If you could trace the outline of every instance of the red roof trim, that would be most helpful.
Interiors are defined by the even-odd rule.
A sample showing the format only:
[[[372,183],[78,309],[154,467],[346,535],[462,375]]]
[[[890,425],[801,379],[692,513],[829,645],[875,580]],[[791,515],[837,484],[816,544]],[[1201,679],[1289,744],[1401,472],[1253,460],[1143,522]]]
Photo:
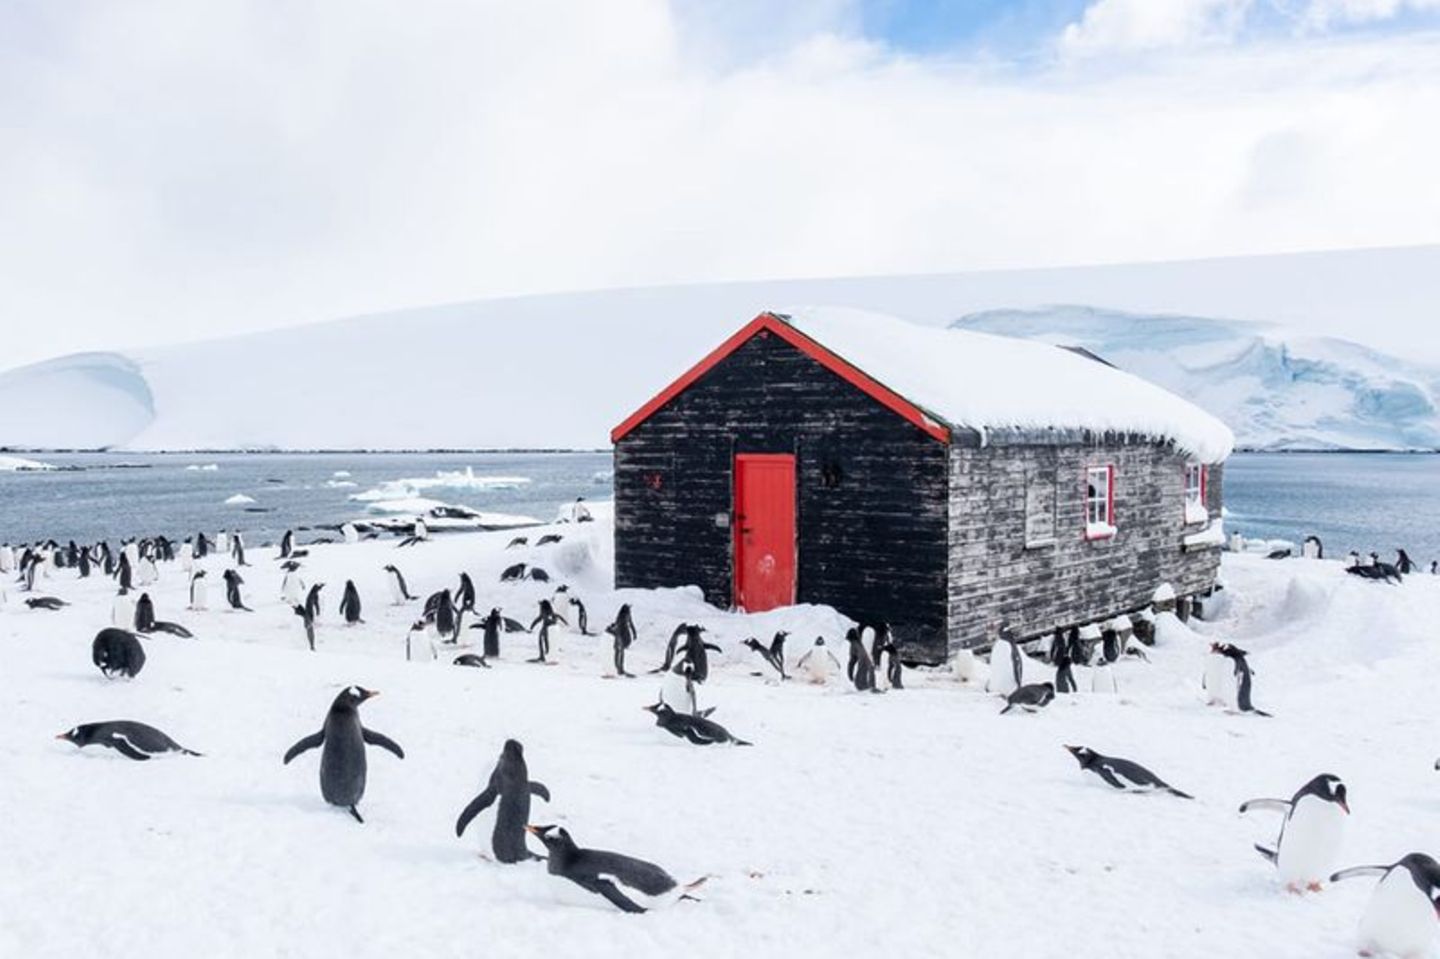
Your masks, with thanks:
[[[768,332],[778,336],[935,439],[943,443],[950,442],[950,430],[917,406],[769,312],[756,317],[612,430],[611,442],[617,442],[750,339],[761,332]]]

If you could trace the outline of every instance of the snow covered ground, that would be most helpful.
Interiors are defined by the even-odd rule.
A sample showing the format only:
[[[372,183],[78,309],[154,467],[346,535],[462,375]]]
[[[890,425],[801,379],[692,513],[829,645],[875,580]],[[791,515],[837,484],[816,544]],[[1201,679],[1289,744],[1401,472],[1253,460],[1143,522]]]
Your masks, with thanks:
[[[1348,783],[1352,810],[1343,865],[1393,861],[1409,851],[1440,851],[1440,774],[1434,772],[1440,578],[1416,575],[1399,587],[1359,581],[1331,562],[1226,556],[1227,606],[1213,623],[1167,622],[1149,663],[1120,664],[1120,696],[1070,695],[1040,714],[999,716],[999,700],[942,672],[906,671],[907,689],[880,695],[769,680],[740,640],[791,628],[791,663],[818,632],[838,643],[845,622],[827,608],[799,608],[746,617],[706,608],[691,591],[612,592],[608,514],[597,504],[598,523],[556,526],[561,544],[506,550],[513,533],[454,534],[400,550],[393,539],[312,547],[302,575],[327,584],[316,654],[305,650],[299,621],[280,601],[276,552],[251,543],[244,595],[255,613],[229,612],[213,587],[208,612],[186,612],[184,576],[176,563],[151,590],[159,617],[191,626],[197,638],[145,638],[149,663],[135,681],[106,681],[90,663],[89,641],[109,619],[111,583],[57,570],[36,589],[73,603],[55,614],[28,610],[12,583],[0,615],[0,956],[834,955],[1339,957],[1353,955],[1353,931],[1374,881],[1357,879],[1303,898],[1285,893],[1250,844],[1274,839],[1276,817],[1235,813],[1245,798],[1289,795],[1314,774],[1333,771]],[[631,669],[653,667],[675,622],[700,620],[723,651],[700,701],[753,748],[691,746],[663,735],[639,708],[656,700],[656,679],[607,680],[609,639],[559,631],[554,668],[526,664],[534,639],[514,633],[492,671],[403,660],[404,635],[420,604],[391,607],[382,566],[397,563],[419,596],[473,575],[482,609],[495,604],[528,623],[544,585],[497,583],[500,569],[519,560],[540,564],[587,602],[593,631],[632,601],[640,634]],[[685,880],[708,874],[701,901],[642,916],[623,915],[532,864],[506,867],[484,859],[493,811],[455,838],[454,818],[485,781],[506,737],[523,740],[532,777],[548,784],[554,802],[535,804],[531,821],[563,823],[580,843],[644,856]],[[360,709],[365,722],[403,745],[405,761],[372,748],[363,827],[319,798],[316,752],[282,766],[283,751],[319,726],[338,689],[354,682],[384,693]],[[52,737],[78,723],[119,718],[148,721],[205,756],[136,763],[97,747],[81,751]],[[1256,701],[1273,720],[1203,706],[1199,686],[1205,643],[1223,637],[1252,651]],[[1138,760],[1198,799],[1115,793],[1079,772],[1065,742]],[[356,580],[366,625],[344,628],[334,610],[346,578]]]

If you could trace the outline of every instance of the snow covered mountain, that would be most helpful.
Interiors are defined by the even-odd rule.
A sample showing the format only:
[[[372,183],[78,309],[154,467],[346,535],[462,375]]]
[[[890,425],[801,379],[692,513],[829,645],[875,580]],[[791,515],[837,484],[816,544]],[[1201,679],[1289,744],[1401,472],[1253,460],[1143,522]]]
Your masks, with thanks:
[[[1357,315],[1378,296],[1413,302],[1440,256],[1437,246],[1419,254],[1369,251],[1062,270],[692,285],[499,299],[376,314],[243,336],[156,348],[74,354],[0,373],[0,448],[282,449],[605,448],[609,429],[758,312],[818,304],[889,313],[936,327],[956,323],[975,329],[1081,345],[1200,404],[1232,426],[1243,448],[1440,448],[1440,373],[1346,341],[1303,337],[1256,319]],[[1291,314],[1281,290],[1312,290],[1331,275],[1340,277],[1328,303]],[[1157,310],[1223,313],[1245,321],[1162,314]],[[1104,303],[1107,308],[1045,306],[1057,302]],[[1395,273],[1393,281],[1359,284],[1354,276],[1382,277]],[[1306,286],[1293,282],[1297,275],[1322,278]]]
[[[1185,397],[1223,419],[1236,434],[1238,447],[1253,449],[1440,449],[1440,368],[1412,363],[1342,339],[1302,336],[1275,324],[1165,315],[1149,315],[1074,306],[1030,310],[992,310],[968,315],[952,323],[952,327],[1031,338],[1090,350],[1110,362]]]

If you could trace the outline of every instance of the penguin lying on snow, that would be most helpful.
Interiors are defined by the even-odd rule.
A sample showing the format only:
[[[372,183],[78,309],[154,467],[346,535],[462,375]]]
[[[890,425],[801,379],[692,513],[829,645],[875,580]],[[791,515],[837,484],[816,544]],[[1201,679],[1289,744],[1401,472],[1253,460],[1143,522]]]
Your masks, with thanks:
[[[1007,704],[1001,711],[1001,716],[1018,706],[1027,711],[1033,712],[1048,705],[1055,698],[1055,685],[1049,681],[1037,684],[1030,684],[1021,686],[1009,695],[1006,700]]]
[[[641,707],[645,711],[650,712],[656,717],[656,725],[677,738],[685,739],[696,745],[707,745],[721,743],[732,743],[738,746],[751,746],[751,742],[739,739],[722,726],[706,717],[711,710],[707,710],[705,715],[694,715],[677,712],[662,700],[653,706]]]
[[[1257,845],[1253,848],[1278,868],[1281,880],[1291,892],[1300,892],[1302,885],[1312,891],[1319,891],[1321,883],[1334,867],[1339,853],[1349,810],[1346,788],[1339,778],[1331,774],[1322,774],[1314,777],[1297,791],[1291,800],[1256,799],[1245,802],[1239,809],[1241,815],[1253,810],[1272,810],[1284,812],[1285,818],[1274,850]]]
[[[116,750],[132,760],[143,761],[166,753],[175,752],[191,756],[203,755],[181,746],[161,731],[145,724],[126,720],[119,720],[79,725],[66,732],[57,735],[56,739],[67,741],[81,748],[91,745],[99,745]]]
[[[526,827],[527,831],[539,838],[548,851],[547,872],[567,879],[584,889],[605,898],[624,912],[639,913],[685,898],[706,881],[705,877],[683,886],[658,865],[618,853],[578,847],[565,829],[551,825]]]
[[[521,562],[508,567],[501,572],[500,579],[501,582],[511,582],[524,579],[528,567],[526,563]]]
[[[1428,855],[1413,852],[1392,865],[1357,866],[1330,875],[1331,883],[1358,876],[1381,875],[1360,922],[1359,937],[1363,956],[1375,952],[1406,956],[1419,956],[1428,954],[1435,935],[1437,915],[1440,911],[1440,864]]]
[[[483,656],[479,656],[472,653],[458,655],[453,661],[453,665],[469,667],[487,668],[491,668],[490,665]]]
[[[543,783],[529,779],[522,743],[510,738],[505,743],[486,786],[460,813],[455,828],[457,838],[462,836],[471,821],[481,812],[499,800],[492,837],[492,852],[501,863],[515,863],[536,857],[526,848],[525,839],[532,795],[538,796],[548,803],[551,798],[548,789]]]
[[[61,608],[70,604],[55,597],[41,596],[41,597],[26,598],[25,603],[30,609],[41,609],[49,611],[57,611]]]
[[[364,822],[356,807],[364,794],[368,768],[365,748],[367,744],[385,748],[403,761],[404,755],[402,748],[387,737],[363,726],[358,715],[358,706],[379,693],[357,686],[350,686],[343,690],[333,701],[321,730],[299,740],[284,754],[283,763],[287,764],[303,752],[323,745],[320,767],[321,796],[330,804],[347,808],[357,822]]]
[[[108,627],[99,631],[92,642],[92,661],[108,679],[121,674],[133,679],[145,665],[146,657],[140,641],[136,635],[114,627]]]
[[[542,546],[561,542],[564,537],[560,534],[545,534],[540,537],[535,546]]]
[[[1170,786],[1143,766],[1123,758],[1103,756],[1088,747],[1064,746],[1080,764],[1081,769],[1093,773],[1115,789],[1141,791],[1164,791],[1182,799],[1193,799],[1194,797]]]
[[[528,538],[525,536],[516,536],[507,544],[506,549],[510,549],[519,546],[528,545]]]

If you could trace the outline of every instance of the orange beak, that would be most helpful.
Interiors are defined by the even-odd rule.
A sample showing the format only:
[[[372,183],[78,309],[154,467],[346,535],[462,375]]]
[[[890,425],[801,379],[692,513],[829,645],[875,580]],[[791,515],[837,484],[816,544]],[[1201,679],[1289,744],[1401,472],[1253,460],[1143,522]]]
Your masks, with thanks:
[[[525,825],[525,830],[529,833],[538,837],[541,835],[540,830],[536,827],[532,825]]]

